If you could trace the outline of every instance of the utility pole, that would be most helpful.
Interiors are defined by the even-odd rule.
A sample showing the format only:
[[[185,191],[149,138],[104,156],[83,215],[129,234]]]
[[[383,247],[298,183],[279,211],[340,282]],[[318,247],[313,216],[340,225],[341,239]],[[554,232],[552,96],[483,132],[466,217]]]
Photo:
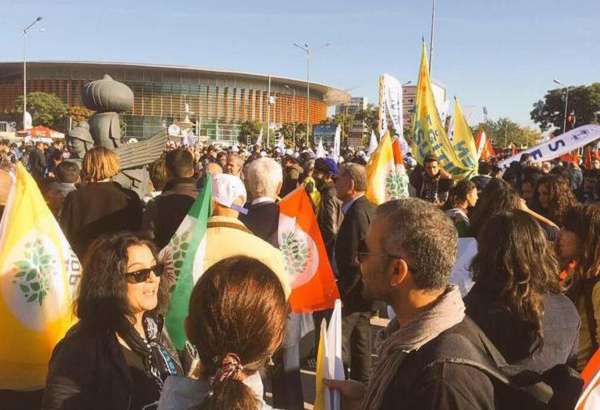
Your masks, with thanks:
[[[270,137],[269,133],[270,129],[270,116],[271,96],[271,75],[269,75],[268,78],[268,88],[267,109],[267,145],[265,146],[269,147],[270,141]]]
[[[310,122],[310,62],[312,50],[308,43],[304,43],[304,45],[300,45],[296,43],[292,44],[298,48],[302,50],[306,53],[306,83],[307,87],[306,116],[306,142],[307,146],[310,146],[309,138]],[[326,43],[317,49],[321,49],[330,46],[330,43]]]
[[[27,80],[26,59],[26,42],[28,31],[38,22],[42,20],[42,16],[38,17],[30,24],[23,30],[23,128],[25,128],[27,115]]]

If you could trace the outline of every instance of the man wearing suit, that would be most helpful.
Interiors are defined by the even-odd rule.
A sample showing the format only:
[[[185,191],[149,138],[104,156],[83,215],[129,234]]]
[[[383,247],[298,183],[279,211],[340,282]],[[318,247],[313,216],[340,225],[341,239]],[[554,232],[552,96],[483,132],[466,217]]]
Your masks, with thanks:
[[[372,315],[372,303],[366,300],[362,295],[363,285],[359,259],[359,252],[364,245],[369,227],[376,207],[365,196],[367,185],[367,177],[365,168],[361,165],[355,164],[348,164],[342,168],[336,182],[337,197],[343,202],[342,211],[344,215],[343,221],[338,233],[335,246],[335,260],[337,268],[337,283],[340,291],[343,304],[342,319],[342,339],[343,359],[346,369],[350,368],[350,378],[364,383],[368,383],[371,367],[371,342],[370,319]]]
[[[240,214],[239,218],[253,234],[268,242],[276,248],[279,248],[278,234],[279,218],[279,206],[276,202],[283,183],[283,174],[281,165],[272,159],[264,157],[248,163],[244,171],[246,188],[250,197],[250,201],[246,207],[248,211],[246,215]],[[273,407],[294,410],[304,410],[304,404],[300,370],[301,314],[291,313],[288,317],[286,325],[286,333],[281,348],[281,353],[273,357],[275,366],[272,377]]]

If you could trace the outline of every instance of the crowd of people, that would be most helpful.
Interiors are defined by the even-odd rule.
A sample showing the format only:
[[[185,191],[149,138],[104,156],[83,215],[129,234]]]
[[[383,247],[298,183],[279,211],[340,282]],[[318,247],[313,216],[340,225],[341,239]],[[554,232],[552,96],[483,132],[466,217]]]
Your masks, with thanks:
[[[504,172],[495,160],[479,163],[479,175],[456,182],[433,155],[418,164],[407,154],[404,165],[410,181],[410,198],[393,200],[377,206],[369,201],[365,152],[345,149],[340,160],[316,156],[311,149],[286,150],[246,146],[218,147],[213,145],[186,147],[169,142],[163,155],[147,167],[152,184],[144,198],[112,181],[120,171],[119,156],[101,146],[89,149],[80,163],[70,160],[63,143],[22,147],[2,141],[0,148],[2,169],[21,160],[38,183],[48,205],[84,267],[74,308],[79,321],[53,350],[41,407],[46,410],[87,409],[251,409],[264,408],[303,409],[305,400],[300,373],[300,344],[306,319],[318,325],[331,316],[331,310],[307,314],[289,313],[290,285],[278,239],[279,199],[300,187],[309,195],[342,300],[342,348],[347,380],[325,380],[329,387],[341,392],[343,409],[456,409],[567,408],[581,388],[578,375],[600,345],[600,157],[592,156],[588,165],[560,161],[535,162],[525,153]],[[207,247],[201,272],[194,272],[195,283],[185,326],[188,342],[183,352],[175,349],[163,324],[175,278],[165,267],[159,253],[169,242],[206,183],[212,184],[212,213],[207,226]],[[470,266],[472,285],[465,293],[451,279],[461,238],[474,238],[478,248]],[[370,320],[377,315],[389,318],[389,325],[375,336]],[[273,398],[267,402],[262,380],[269,378]],[[541,385],[552,388],[551,399]]]

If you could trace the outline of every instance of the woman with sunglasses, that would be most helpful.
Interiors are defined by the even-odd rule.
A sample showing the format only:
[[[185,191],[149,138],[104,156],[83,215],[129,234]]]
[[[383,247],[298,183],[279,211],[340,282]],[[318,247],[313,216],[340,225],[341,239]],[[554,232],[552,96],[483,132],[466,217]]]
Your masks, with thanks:
[[[71,409],[127,409],[131,410],[155,408],[164,382],[168,376],[184,374],[180,362],[163,329],[163,320],[158,311],[163,299],[160,276],[162,272],[153,244],[128,233],[119,233],[101,237],[91,244],[83,263],[83,272],[75,305],[75,312],[80,321],[73,327],[55,348],[49,364],[49,370],[42,408],[46,410]]]

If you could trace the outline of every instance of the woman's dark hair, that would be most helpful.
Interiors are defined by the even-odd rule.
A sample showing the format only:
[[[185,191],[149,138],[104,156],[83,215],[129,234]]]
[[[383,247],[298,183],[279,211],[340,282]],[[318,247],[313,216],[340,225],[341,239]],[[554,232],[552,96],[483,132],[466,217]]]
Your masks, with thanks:
[[[600,205],[589,205],[577,205],[569,209],[564,216],[563,225],[563,229],[574,233],[580,241],[582,247],[580,255],[577,258],[577,265],[575,271],[578,278],[585,279],[589,279],[600,276]]]
[[[212,266],[204,273],[195,286],[190,299],[189,314],[186,323],[187,337],[196,347],[208,376],[214,376],[221,365],[223,358],[229,354],[238,355],[246,376],[263,368],[283,340],[288,307],[282,285],[275,273],[257,259],[239,256],[225,259]],[[240,381],[228,378],[213,385],[213,394],[203,402],[201,409],[220,409],[253,410],[258,408],[258,403],[251,389]]]
[[[536,188],[534,198],[537,210],[543,215],[558,225],[562,227],[565,214],[570,207],[574,206],[578,203],[570,187],[568,180],[562,176],[550,174],[539,179]],[[549,192],[550,199],[548,208],[546,209],[541,208],[538,191],[542,184],[546,186]]]
[[[477,237],[478,251],[471,264],[477,288],[497,299],[489,301],[506,308],[519,323],[526,329],[531,341],[543,340],[542,322],[544,309],[542,296],[548,292],[557,293],[561,291],[559,283],[559,264],[552,247],[548,242],[543,230],[533,218],[523,211],[497,213],[489,219]]]
[[[503,180],[498,178],[493,178],[486,186],[479,197],[477,204],[470,219],[471,236],[476,237],[483,226],[491,217],[497,213],[504,211],[511,211],[518,208],[521,200],[516,191],[512,188],[510,184]]]
[[[447,210],[455,208],[460,204],[464,203],[467,199],[467,195],[472,191],[477,189],[477,187],[474,183],[467,179],[463,179],[454,186],[450,190],[448,198],[444,206],[444,210]]]
[[[130,308],[127,297],[127,280],[126,275],[128,263],[128,249],[133,246],[148,246],[157,261],[158,260],[155,248],[151,242],[144,240],[133,234],[125,232],[105,235],[95,240],[89,247],[83,259],[83,271],[75,304],[75,313],[82,323],[100,332],[109,331],[118,331],[132,321]],[[159,290],[159,306],[164,296]]]

